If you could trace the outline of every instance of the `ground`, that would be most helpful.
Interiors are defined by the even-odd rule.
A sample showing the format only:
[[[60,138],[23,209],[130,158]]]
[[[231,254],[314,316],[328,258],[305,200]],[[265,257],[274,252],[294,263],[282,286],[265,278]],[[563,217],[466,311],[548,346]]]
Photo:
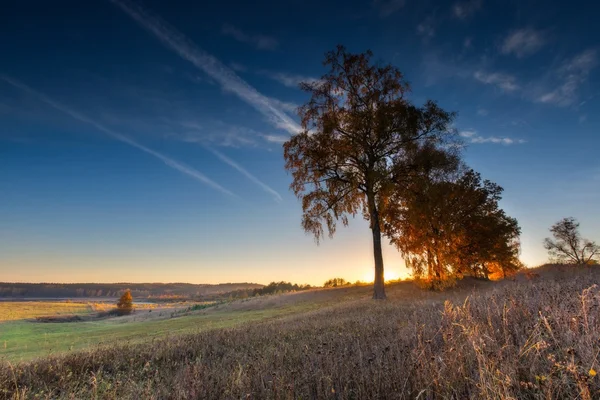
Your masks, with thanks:
[[[83,317],[111,307],[101,303],[53,302],[10,302],[0,303],[0,359],[12,362],[27,361],[35,358],[103,345],[126,342],[140,343],[167,335],[198,332],[211,329],[233,327],[249,322],[284,317],[347,302],[368,300],[372,290],[370,286],[361,286],[332,289],[321,289],[239,300],[224,304],[218,304],[196,311],[185,311],[196,303],[140,305],[132,315],[113,318],[95,319],[79,322],[41,322],[35,317],[78,315]],[[388,285],[388,298],[398,301],[419,298],[436,298],[435,294],[421,291],[409,282]],[[472,281],[477,286],[485,286],[486,282]]]
[[[389,301],[370,300],[371,287],[334,288],[240,300],[195,311],[175,310],[149,318],[142,318],[142,314],[93,322],[55,324],[14,321],[1,324],[2,337],[9,333],[3,357],[8,363],[0,364],[0,398],[174,398],[417,398],[580,398],[585,399],[600,398],[600,386],[597,375],[600,347],[600,269],[586,267],[551,267],[520,275],[513,281],[492,282],[464,279],[456,289],[441,293],[420,290],[407,281],[387,287]],[[69,346],[88,350],[69,352]],[[65,355],[45,357],[51,351]]]

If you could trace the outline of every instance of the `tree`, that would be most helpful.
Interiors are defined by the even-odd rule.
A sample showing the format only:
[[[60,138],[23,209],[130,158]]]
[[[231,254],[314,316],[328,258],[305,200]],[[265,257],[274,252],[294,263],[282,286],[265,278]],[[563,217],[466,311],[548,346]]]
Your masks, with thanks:
[[[133,310],[133,300],[130,289],[126,289],[125,291],[119,299],[117,303],[117,309],[119,313],[123,315],[128,314],[130,314]]]
[[[382,216],[394,187],[413,170],[413,155],[426,145],[442,148],[455,137],[450,125],[455,115],[443,110],[433,101],[427,101],[423,107],[414,106],[406,97],[409,87],[402,74],[395,66],[371,63],[372,53],[351,54],[341,45],[334,50],[327,53],[323,64],[331,69],[320,81],[299,85],[312,96],[299,110],[303,130],[284,144],[285,167],[293,176],[291,188],[302,203],[303,214],[302,225],[306,232],[313,234],[318,244],[323,235],[325,225],[331,238],[334,234],[338,220],[346,227],[350,219],[360,212],[369,223],[372,234],[374,260],[374,299],[385,299],[383,258],[381,241],[383,221]]]
[[[596,256],[600,254],[600,247],[594,242],[581,238],[579,231],[579,223],[573,216],[560,220],[549,229],[555,239],[547,238],[544,241],[544,248],[548,251],[551,258],[559,263],[578,264],[592,264],[597,261]]]
[[[338,287],[347,286],[351,284],[342,278],[334,278],[327,280],[323,285],[323,287]]]
[[[437,167],[421,171],[420,177],[414,177],[407,189],[392,197],[395,207],[387,207],[390,215],[387,219],[386,231],[405,258],[406,263],[416,277],[424,278],[427,286],[435,289],[444,288],[453,282],[454,278],[467,274],[484,278],[503,278],[515,272],[522,266],[518,258],[520,248],[519,237],[520,229],[516,220],[506,215],[498,205],[503,188],[489,181],[483,181],[478,173],[463,166],[457,167],[452,163],[446,163],[446,167],[440,169],[440,162]]]

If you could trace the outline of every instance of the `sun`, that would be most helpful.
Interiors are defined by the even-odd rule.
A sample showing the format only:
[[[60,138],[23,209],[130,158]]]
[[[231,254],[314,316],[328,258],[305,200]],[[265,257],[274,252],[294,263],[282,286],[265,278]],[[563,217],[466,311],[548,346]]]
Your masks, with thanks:
[[[396,271],[389,270],[385,271],[384,272],[384,280],[386,281],[397,280],[400,278],[400,274]]]
[[[384,271],[384,280],[387,281],[391,281],[400,279],[401,277],[400,273],[397,271],[391,270],[388,270]],[[361,281],[366,283],[370,283],[374,281],[374,274],[373,269],[369,271],[364,273],[362,277]]]

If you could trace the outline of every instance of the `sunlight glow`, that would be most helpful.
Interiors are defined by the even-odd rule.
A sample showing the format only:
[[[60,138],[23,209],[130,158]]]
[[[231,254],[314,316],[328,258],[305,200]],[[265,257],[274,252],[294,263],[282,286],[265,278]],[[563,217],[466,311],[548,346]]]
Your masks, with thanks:
[[[384,278],[386,282],[401,279],[405,279],[406,277],[407,276],[402,276],[398,271],[390,270],[385,270],[384,273]],[[364,283],[372,283],[374,280],[374,273],[372,269],[363,274],[361,279],[360,280]]]

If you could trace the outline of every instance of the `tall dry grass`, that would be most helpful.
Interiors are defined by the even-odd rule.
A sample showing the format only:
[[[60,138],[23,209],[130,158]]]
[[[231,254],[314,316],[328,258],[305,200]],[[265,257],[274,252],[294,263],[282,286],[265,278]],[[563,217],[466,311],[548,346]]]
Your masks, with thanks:
[[[168,338],[143,345],[104,348],[18,365],[1,365],[0,370],[0,397],[5,398],[191,399],[202,398],[302,399],[317,398],[348,399],[380,398],[385,399],[584,399],[600,398],[599,370],[600,326],[600,270],[576,268],[563,274],[543,275],[539,279],[497,283],[467,296],[464,291],[380,302],[368,300],[349,301],[305,314],[234,328]]]

